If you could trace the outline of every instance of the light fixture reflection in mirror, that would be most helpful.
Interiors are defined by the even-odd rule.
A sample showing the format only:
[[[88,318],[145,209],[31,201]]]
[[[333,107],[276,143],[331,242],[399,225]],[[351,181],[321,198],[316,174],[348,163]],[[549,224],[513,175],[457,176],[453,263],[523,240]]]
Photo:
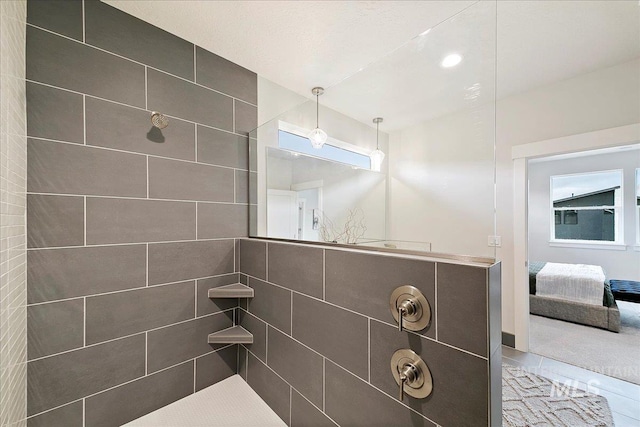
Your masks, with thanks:
[[[314,87],[312,90],[312,94],[316,96],[316,128],[309,133],[308,138],[311,143],[313,148],[317,149],[321,149],[325,143],[328,136],[326,132],[319,128],[319,96],[324,93],[324,89],[321,87]]]
[[[384,119],[380,117],[378,117],[373,119],[373,121],[376,125],[376,150],[370,153],[371,169],[373,171],[380,172],[381,170],[382,163],[385,157],[385,153],[379,149],[379,125]]]

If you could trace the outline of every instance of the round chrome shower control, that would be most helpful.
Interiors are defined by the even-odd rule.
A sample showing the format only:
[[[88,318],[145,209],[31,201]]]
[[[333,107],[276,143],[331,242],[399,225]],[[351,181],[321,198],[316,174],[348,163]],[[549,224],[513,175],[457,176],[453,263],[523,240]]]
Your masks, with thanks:
[[[431,318],[431,311],[429,303],[421,292],[416,287],[409,285],[404,285],[395,289],[391,295],[390,300],[390,308],[395,320],[398,321],[399,331],[406,329],[414,331],[419,331],[424,329],[429,325]]]
[[[429,369],[424,361],[414,351],[407,349],[399,349],[393,355],[391,361],[391,370],[395,380],[399,387],[399,400],[403,401],[404,395],[407,394],[415,398],[425,398],[431,394],[433,387],[432,377]]]

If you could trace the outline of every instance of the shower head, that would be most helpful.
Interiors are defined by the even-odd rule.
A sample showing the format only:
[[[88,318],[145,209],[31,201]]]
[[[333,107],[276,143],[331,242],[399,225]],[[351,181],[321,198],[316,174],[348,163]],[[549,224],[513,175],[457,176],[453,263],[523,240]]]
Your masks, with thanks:
[[[168,118],[163,114],[158,112],[153,111],[151,115],[151,121],[153,125],[154,126],[160,129],[162,129],[168,126],[169,122]]]

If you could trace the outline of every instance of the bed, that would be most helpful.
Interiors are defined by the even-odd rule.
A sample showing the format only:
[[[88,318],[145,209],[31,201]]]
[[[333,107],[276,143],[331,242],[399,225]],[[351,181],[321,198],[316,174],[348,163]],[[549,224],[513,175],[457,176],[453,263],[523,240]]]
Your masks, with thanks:
[[[543,262],[537,262],[529,261],[530,313],[543,316],[601,328],[616,332],[620,331],[620,314],[611,290],[609,281],[602,271],[601,280],[602,303],[598,304],[593,301],[593,287],[576,296],[569,297],[558,294],[563,286],[554,286],[553,281],[547,273],[555,267],[562,266],[569,270],[586,269],[591,268],[595,271],[602,268],[595,266],[580,266],[576,264],[554,264]],[[540,289],[544,286],[544,294]]]

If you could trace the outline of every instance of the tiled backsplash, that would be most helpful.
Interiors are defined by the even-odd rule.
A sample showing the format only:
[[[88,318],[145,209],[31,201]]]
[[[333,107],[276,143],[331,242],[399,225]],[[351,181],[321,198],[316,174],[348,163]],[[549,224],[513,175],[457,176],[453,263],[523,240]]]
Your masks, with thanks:
[[[400,256],[363,251],[250,239],[242,239],[240,243],[240,278],[255,290],[254,298],[240,302],[239,322],[254,335],[254,343],[241,347],[239,370],[248,382],[285,422],[292,426],[326,425],[355,426],[464,426],[501,425],[500,304],[500,265],[457,264],[453,261]],[[390,361],[394,351],[407,347],[421,355],[430,369],[433,379],[433,393],[421,401],[408,396],[402,404],[397,398],[398,388],[390,371]],[[432,321],[426,329],[417,333],[398,330],[389,308],[390,294],[398,285],[414,284],[425,295],[432,309]]]
[[[29,1],[27,21],[28,219],[28,426],[118,426],[236,373],[237,346],[208,345],[206,335],[232,325],[237,300],[212,302],[207,296],[208,288],[237,282],[237,239],[248,235],[248,147],[246,132],[256,127],[257,79],[256,74],[99,1]],[[161,131],[151,126],[150,111],[159,111],[169,116],[169,126]]]

